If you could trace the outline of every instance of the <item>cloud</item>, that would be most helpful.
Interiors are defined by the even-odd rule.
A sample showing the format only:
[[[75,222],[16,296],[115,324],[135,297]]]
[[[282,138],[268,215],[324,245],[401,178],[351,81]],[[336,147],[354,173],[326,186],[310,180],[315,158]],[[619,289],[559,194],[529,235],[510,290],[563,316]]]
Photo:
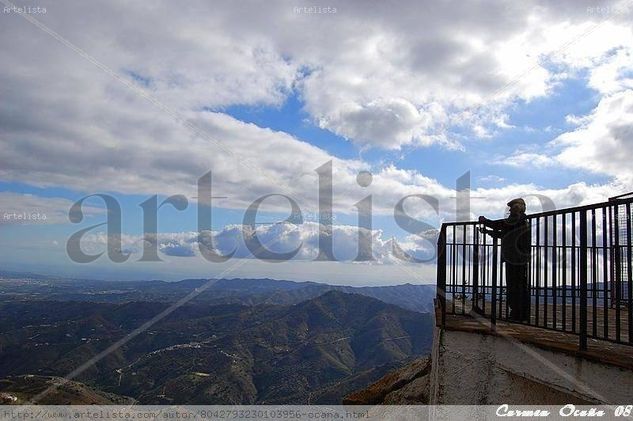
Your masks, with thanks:
[[[630,26],[630,22],[633,10],[628,6],[627,2],[618,2],[622,6],[627,6],[627,13],[620,13],[575,25],[567,23],[562,23],[550,28],[550,36],[562,37],[578,37],[579,41],[570,44],[550,57],[551,63],[559,65],[563,65],[566,73],[570,76],[585,73],[588,81],[588,86],[602,95],[610,94],[631,87],[632,80],[629,71],[633,62],[631,56],[633,52],[633,33]],[[613,7],[618,7],[618,3],[614,3]]]
[[[630,165],[630,157],[633,152],[633,89],[629,89],[608,95],[602,98],[594,110],[584,117],[568,116],[567,121],[576,125],[577,127],[556,137],[545,145],[546,154],[542,153],[518,150],[512,155],[499,160],[499,162],[511,166],[533,168],[541,168],[561,166],[610,176],[614,178],[613,185],[618,185],[627,190],[626,184],[633,181],[633,170]]]
[[[182,116],[187,125],[204,118],[202,110],[220,111],[232,105],[278,106],[291,94],[299,95],[312,122],[363,147],[393,148],[438,144],[451,148],[461,147],[452,129],[463,128],[479,138],[506,127],[505,108],[515,100],[529,100],[547,95],[566,71],[603,65],[595,74],[596,86],[609,86],[608,62],[619,75],[629,56],[623,49],[630,45],[631,31],[625,16],[615,16],[595,30],[602,17],[586,13],[589,3],[563,2],[553,6],[538,1],[493,5],[446,2],[430,8],[416,1],[367,5],[361,2],[347,2],[331,15],[319,17],[295,13],[292,6],[282,1],[240,6],[228,2],[192,3],[171,14],[169,3],[158,3],[152,8],[112,1],[96,6],[59,2],[51,3],[47,14],[36,17],[125,79],[150,93],[157,100]],[[68,167],[110,166],[101,179],[132,165],[139,165],[139,159],[160,160],[159,154],[189,159],[180,143],[187,143],[189,135],[167,121],[171,118],[153,111],[152,104],[139,99],[99,69],[16,14],[3,16],[2,33],[20,42],[21,48],[1,47],[5,65],[0,80],[4,105],[0,110],[1,142],[21,144],[10,152],[26,165],[34,160],[23,155],[40,141],[50,144],[35,151],[52,155],[53,161],[39,172],[28,164],[21,170],[33,172],[32,179],[49,180],[47,169],[73,154]],[[127,175],[120,187],[148,178],[144,173]],[[205,154],[227,153],[207,147],[196,149],[197,165]],[[232,132],[213,133],[233,151]],[[57,175],[48,182],[70,182],[76,175]],[[136,144],[143,155],[127,153],[129,144]],[[561,67],[548,66],[549,60]],[[89,151],[96,148],[98,158]]]
[[[316,259],[319,253],[319,224],[312,222],[306,222],[302,224],[280,223],[268,225],[259,225],[254,229],[248,226],[234,225],[227,225],[221,231],[203,232],[201,236],[196,232],[159,233],[157,237],[158,250],[166,256],[185,257],[200,257],[199,242],[203,241],[205,245],[213,244],[215,252],[225,255],[233,254],[234,258],[252,259],[256,257],[267,260],[258,248],[252,247],[255,238],[270,252],[280,254],[298,250],[293,260],[311,261]],[[358,227],[342,225],[333,225],[332,230],[333,252],[337,262],[353,262],[358,258]],[[399,244],[400,250],[419,259],[430,261],[435,257],[435,234],[432,230],[419,236],[409,235]],[[399,259],[403,262],[408,260],[401,254],[393,254],[393,238],[386,238],[382,230],[372,230],[371,235],[372,254],[377,264],[394,264]],[[144,245],[149,246],[144,237],[135,235],[123,235],[110,238],[121,241],[121,250],[133,254],[137,259],[141,256]],[[87,253],[92,254],[105,251],[108,239],[107,234],[100,232],[87,235],[82,239],[82,249]]]
[[[440,221],[427,218],[420,219],[430,227],[420,232],[401,234],[396,237],[387,236],[382,229],[371,230],[372,257],[376,260],[367,263],[382,265],[398,265],[414,262],[434,262],[438,232],[442,220],[475,220],[477,216],[483,214],[493,218],[503,217],[506,201],[518,197],[525,198],[529,214],[605,201],[616,193],[627,191],[627,184],[616,181],[603,185],[591,185],[580,182],[561,189],[536,188],[536,186],[512,184],[497,188],[479,188],[471,191],[471,195],[484,200],[472,200],[470,208],[456,213],[442,212]],[[199,241],[208,247],[212,245],[217,253],[227,256],[232,254],[234,259],[251,259],[257,257],[263,260],[271,260],[256,246],[255,237],[267,252],[282,254],[296,251],[291,261],[314,261],[319,253],[319,226],[317,222],[305,221],[300,224],[284,222],[252,226],[230,224],[217,231],[163,233],[157,235],[158,250],[165,256],[200,258]],[[337,262],[354,263],[359,255],[359,230],[356,226],[333,224],[332,229],[333,253]],[[86,253],[93,254],[104,251],[108,240],[107,234],[100,232],[86,235],[82,240],[82,248]],[[145,243],[144,236],[124,234],[120,236],[122,250],[133,254],[135,258],[140,257]],[[423,201],[412,199],[413,208],[404,206],[405,213],[413,215],[423,207]],[[440,196],[441,205],[450,200]],[[450,212],[456,212],[454,206]]]
[[[556,160],[549,156],[543,154],[527,152],[518,152],[511,156],[503,158],[500,162],[505,165],[516,167],[531,168],[547,168],[556,165]]]
[[[608,65],[612,50],[630,48],[631,29],[628,15],[603,17],[586,13],[590,2],[559,2],[555,5],[536,1],[497,5],[467,4],[447,2],[429,8],[420,3],[404,2],[395,7],[389,3],[374,4],[370,7],[354,7],[353,16],[345,15],[345,7],[337,18],[323,22],[326,51],[317,48],[294,48],[297,57],[309,57],[315,68],[301,83],[305,108],[319,124],[363,146],[397,149],[405,145],[426,145],[434,143],[455,146],[453,130],[459,126],[475,137],[488,137],[498,129],[508,128],[504,109],[517,100],[529,101],[547,95],[564,79],[582,70]],[[313,46],[309,41],[299,36],[303,46]]]
[[[281,222],[269,225],[258,225],[254,229],[248,226],[228,225],[218,231],[163,233],[157,235],[158,250],[166,256],[185,257],[200,256],[200,242],[207,246],[214,245],[213,250],[222,255],[231,255],[237,259],[247,259],[258,258],[268,260],[259,248],[252,247],[256,238],[266,250],[279,255],[298,250],[292,260],[315,260],[319,253],[319,224],[314,222],[306,222],[298,225]],[[357,260],[359,246],[358,227],[343,225],[332,225],[333,254],[337,261],[350,262]],[[372,254],[378,264],[394,263],[396,259],[392,252],[392,238],[386,238],[382,230],[372,230],[371,235]],[[434,238],[409,235],[400,246],[407,253],[428,260],[434,257]],[[143,247],[150,244],[143,236],[123,234],[110,239],[121,242],[121,251],[134,254],[138,259],[142,255]],[[86,253],[93,254],[106,250],[108,236],[104,231],[85,235],[82,241],[82,248]],[[369,243],[360,243],[364,246]]]
[[[505,182],[506,180],[505,178],[494,174],[489,174],[491,175],[481,176],[477,180],[481,183],[487,183],[500,184]]]
[[[377,99],[365,104],[350,103],[339,106],[335,113],[322,116],[319,120],[319,125],[323,128],[329,129],[342,136],[350,139],[362,146],[373,146],[388,149],[398,149],[402,146],[415,142],[422,144],[429,144],[439,142],[440,135],[434,135],[427,134],[429,128],[438,122],[445,121],[447,117],[442,109],[436,109],[431,111],[419,110],[410,102],[401,98],[390,98],[388,99]],[[443,143],[449,144],[447,140],[443,139]]]
[[[390,166],[374,168],[359,159],[342,159],[289,134],[242,122],[222,112],[231,105],[278,106],[291,94],[300,97],[311,120],[361,146],[389,149],[435,144],[459,148],[450,131],[454,125],[484,136],[507,125],[507,105],[518,99],[528,101],[548,94],[566,71],[596,67],[613,60],[623,64],[627,56],[609,53],[625,48],[631,29],[625,16],[613,18],[590,32],[601,19],[587,14],[585,3],[565,2],[552,6],[535,1],[498,5],[443,3],[430,7],[414,1],[399,4],[378,3],[369,8],[362,2],[347,2],[332,16],[311,16],[295,13],[285,1],[238,7],[232,2],[190,4],[173,14],[168,3],[158,3],[152,8],[120,2],[95,5],[54,2],[38,19],[115,72],[116,79],[14,13],[3,17],[1,33],[19,43],[20,49],[6,43],[0,47],[4,65],[0,77],[0,179],[47,187],[63,187],[88,194],[98,190],[137,195],[155,194],[196,196],[196,180],[212,168],[214,195],[227,197],[214,206],[243,209],[261,195],[281,192],[292,196],[304,210],[317,210],[317,177],[313,170],[332,159],[334,171],[334,204],[336,212],[355,213],[354,203],[372,193],[374,212],[389,215],[403,196],[423,193],[439,198],[440,216],[422,202],[407,206],[411,214],[453,219],[455,190],[417,171]],[[528,184],[475,191],[489,200],[473,205],[472,213],[495,211],[494,205],[520,193],[542,191],[542,187]],[[357,172],[372,169],[375,177],[372,185],[364,189],[355,183]],[[577,197],[572,186],[551,192],[561,198]],[[269,203],[268,210],[286,210],[285,202]],[[138,87],[132,91],[117,78]],[[562,67],[553,70],[546,58]]]
[[[191,257],[195,256],[195,252],[191,247],[173,242],[168,242],[166,243],[161,243],[159,250],[166,255],[170,256],[185,257]]]
[[[552,145],[560,148],[560,153],[556,156],[557,161],[568,167],[578,168],[612,176],[623,181],[633,181],[633,170],[630,165],[630,157],[633,152],[633,89],[629,89],[605,97],[585,120],[582,125],[573,131],[562,134],[553,141]]]

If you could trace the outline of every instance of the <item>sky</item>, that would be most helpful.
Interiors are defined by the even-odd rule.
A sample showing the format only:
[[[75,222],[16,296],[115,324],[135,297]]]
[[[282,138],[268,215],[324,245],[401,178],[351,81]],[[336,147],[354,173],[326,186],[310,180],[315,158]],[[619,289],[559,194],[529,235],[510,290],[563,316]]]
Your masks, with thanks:
[[[633,4],[629,1],[458,1],[194,1],[175,6],[173,2],[1,2],[0,27],[0,269],[103,279],[180,279],[190,277],[239,277],[305,280],[352,285],[380,285],[433,282],[436,234],[441,222],[503,216],[507,200],[525,196],[529,213],[544,210],[538,197],[550,198],[549,207],[561,208],[596,202],[633,190],[630,158],[633,146]],[[332,218],[319,215],[319,174],[332,166]],[[208,204],[198,200],[198,179],[211,172],[211,217],[202,228],[197,219]],[[177,197],[159,208],[156,236],[144,226],[144,210],[155,195],[158,202]],[[317,261],[325,222],[330,220],[334,259]],[[82,252],[96,257],[82,264],[66,248],[79,232]],[[272,253],[294,253],[291,259],[282,261],[251,251],[256,241]],[[106,205],[104,194],[120,207],[121,231],[114,230],[115,209]],[[155,243],[160,261],[143,261],[143,250]],[[469,208],[457,207],[458,190],[469,195]],[[245,220],[250,206],[261,202],[254,223]],[[82,218],[71,218],[71,206],[82,199]],[[225,257],[210,261],[200,252],[201,246]],[[106,251],[118,251],[129,257],[123,262],[113,261]],[[370,217],[358,215],[371,202]]]

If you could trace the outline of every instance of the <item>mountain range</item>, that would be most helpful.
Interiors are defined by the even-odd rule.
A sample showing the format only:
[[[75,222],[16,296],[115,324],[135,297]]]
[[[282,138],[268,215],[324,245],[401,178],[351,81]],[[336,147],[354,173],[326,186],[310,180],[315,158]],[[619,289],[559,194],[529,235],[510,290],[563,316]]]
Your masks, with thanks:
[[[313,282],[298,282],[268,279],[187,279],[176,282],[169,282],[157,280],[143,281],[115,281],[46,277],[41,275],[0,272],[0,300],[7,299],[39,300],[43,299],[67,301],[87,301],[108,302],[151,301],[170,302],[179,300],[197,289],[199,293],[190,301],[199,303],[214,304],[224,304],[231,303],[248,305],[265,304],[277,304],[284,305],[295,304],[318,296],[328,291],[335,290],[367,296],[414,311],[423,312],[433,312],[433,299],[435,295],[435,285],[421,285],[405,284],[393,286],[359,287],[332,285]]]
[[[406,290],[427,292],[428,287],[418,289],[412,286],[357,288],[266,280],[188,280],[177,282],[149,281],[143,284],[96,281],[4,278],[0,298],[0,393],[25,401],[54,379],[73,373],[73,402],[110,399],[114,402],[132,400],[145,404],[294,404],[309,403],[340,404],[345,395],[369,385],[400,365],[429,352],[432,340],[433,315],[417,312],[368,296],[372,293],[395,301]],[[204,290],[194,299],[179,306],[178,300],[195,289]],[[101,358],[100,353],[117,343],[121,344]],[[413,305],[415,293],[401,301]],[[96,358],[93,364],[84,364]]]

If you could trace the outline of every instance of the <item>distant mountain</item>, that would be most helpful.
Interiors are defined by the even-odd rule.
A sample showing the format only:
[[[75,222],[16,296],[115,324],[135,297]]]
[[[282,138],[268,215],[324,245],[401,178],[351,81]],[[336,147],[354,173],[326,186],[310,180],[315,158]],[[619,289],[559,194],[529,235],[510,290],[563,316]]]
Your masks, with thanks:
[[[188,304],[179,308],[74,379],[102,392],[132,397],[145,404],[171,403],[186,404],[322,403],[339,404],[344,395],[375,381],[389,371],[417,356],[428,353],[431,345],[432,315],[415,312],[365,296],[333,290],[311,299],[292,305]],[[169,303],[151,302],[97,303],[93,302],[21,301],[0,301],[0,377],[33,374],[48,376],[63,376],[169,307]],[[282,283],[287,290],[297,289],[296,283]],[[262,288],[268,288],[269,282],[262,282]]]
[[[414,311],[432,313],[435,285],[416,285],[408,284],[393,286],[365,287],[337,286],[312,282],[297,282],[267,279],[222,279],[218,280],[196,279],[188,279],[177,282],[151,281],[108,281],[53,279],[27,274],[21,279],[16,273],[0,281],[0,302],[4,299],[83,301],[118,303],[136,301],[149,301],[174,302],[197,289],[199,293],[192,301],[196,303],[256,305],[260,304],[287,305],[295,304],[321,295],[328,291],[336,290],[344,292],[364,295]]]

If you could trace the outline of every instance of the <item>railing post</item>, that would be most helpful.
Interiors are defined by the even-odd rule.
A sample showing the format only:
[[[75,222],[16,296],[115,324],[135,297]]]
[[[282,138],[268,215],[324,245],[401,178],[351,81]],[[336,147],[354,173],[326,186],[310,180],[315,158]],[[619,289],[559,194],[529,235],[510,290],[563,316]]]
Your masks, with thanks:
[[[495,237],[493,240],[493,245],[492,250],[493,254],[492,263],[492,294],[491,323],[491,327],[493,330],[496,328],[496,324],[497,310],[496,306],[497,298],[497,288],[498,266],[498,239]]]
[[[441,314],[441,327],[445,329],[446,315],[446,226],[442,225],[438,238],[437,259],[437,268],[436,272],[437,276],[436,285],[437,291],[436,295],[440,304]]]
[[[479,233],[478,228],[475,224],[473,235],[473,275],[472,308],[475,312],[479,312],[479,251]]]
[[[622,288],[621,284],[622,276],[622,256],[620,244],[620,230],[619,209],[619,205],[615,204],[612,208],[614,217],[613,221],[614,239],[615,265],[614,272],[615,278],[613,283],[614,287],[615,319],[615,336],[616,342],[620,342],[621,338],[621,329],[620,304]]]
[[[579,245],[579,272],[580,294],[580,337],[579,346],[580,350],[587,350],[587,274],[588,270],[587,263],[587,236],[587,210],[580,210]]]

